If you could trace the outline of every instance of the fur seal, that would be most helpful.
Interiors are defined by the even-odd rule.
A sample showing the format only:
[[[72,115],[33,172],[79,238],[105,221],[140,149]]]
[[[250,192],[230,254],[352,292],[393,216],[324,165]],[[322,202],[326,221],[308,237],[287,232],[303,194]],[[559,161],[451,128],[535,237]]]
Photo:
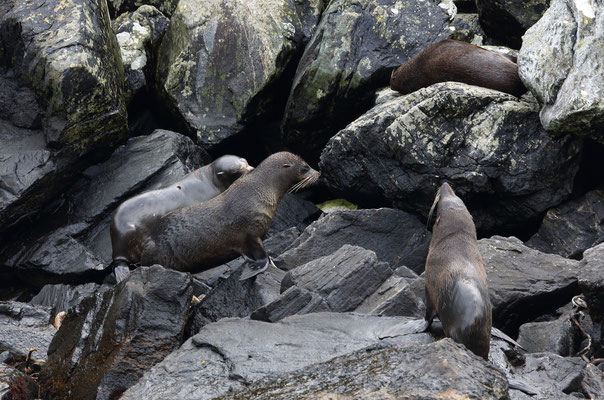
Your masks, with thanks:
[[[145,265],[157,263],[171,269],[196,273],[222,264],[242,255],[247,259],[240,279],[247,279],[263,271],[272,263],[262,243],[280,201],[287,191],[294,191],[312,184],[318,179],[320,173],[311,168],[301,157],[288,152],[279,152],[271,155],[252,171],[236,181],[223,193],[205,202],[173,211],[153,221],[146,222],[146,237],[142,242],[142,248],[136,250],[135,259]]]
[[[392,72],[390,80],[390,88],[403,94],[407,94],[439,82],[454,81],[496,90],[511,94],[518,97],[527,91],[519,77],[517,64],[501,54],[464,42],[446,39],[429,46],[416,56]]]
[[[133,197],[123,202],[114,213],[110,226],[110,236],[111,234],[113,264],[129,265],[138,262],[138,253],[143,245],[142,241],[145,236],[141,229],[143,222],[149,224],[171,211],[208,200],[225,191],[236,179],[252,170],[245,159],[231,155],[225,155],[207,165],[188,174],[179,181],[164,188],[148,191]]]

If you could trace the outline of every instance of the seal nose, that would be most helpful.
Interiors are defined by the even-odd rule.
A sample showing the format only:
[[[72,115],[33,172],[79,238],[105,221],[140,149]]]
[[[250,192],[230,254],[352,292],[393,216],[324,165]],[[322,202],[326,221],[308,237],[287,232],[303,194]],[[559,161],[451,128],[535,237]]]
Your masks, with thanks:
[[[451,195],[455,196],[455,194],[453,190],[447,182],[446,182],[442,184],[439,190],[441,195],[441,196],[446,194],[447,195]]]

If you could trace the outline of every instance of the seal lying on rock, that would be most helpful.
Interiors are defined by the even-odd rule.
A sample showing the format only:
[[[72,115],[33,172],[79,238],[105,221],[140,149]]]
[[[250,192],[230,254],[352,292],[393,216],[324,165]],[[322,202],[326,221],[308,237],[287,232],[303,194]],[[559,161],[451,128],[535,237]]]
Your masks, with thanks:
[[[265,270],[272,262],[264,248],[262,240],[267,233],[274,214],[281,199],[286,192],[300,189],[314,183],[320,175],[298,156],[287,152],[281,152],[269,156],[253,171],[237,180],[223,193],[206,202],[176,210],[165,215],[155,221],[145,222],[146,234],[141,249],[137,249],[136,259],[146,265],[158,263],[168,268],[195,273],[220,265],[242,255],[247,259],[240,279],[247,279]]]
[[[390,88],[403,94],[407,94],[439,82],[454,81],[501,91],[518,97],[527,91],[519,77],[517,64],[501,54],[464,42],[448,39],[429,46],[419,54],[392,72],[390,82]]]
[[[165,214],[176,209],[188,206],[208,200],[223,192],[238,178],[253,169],[244,158],[226,154],[207,165],[188,174],[181,180],[164,188],[148,191],[133,197],[123,202],[114,213],[110,226],[110,231],[112,246],[112,266],[120,265],[124,266],[138,262],[145,235],[141,230],[144,221],[147,226],[152,224]]]

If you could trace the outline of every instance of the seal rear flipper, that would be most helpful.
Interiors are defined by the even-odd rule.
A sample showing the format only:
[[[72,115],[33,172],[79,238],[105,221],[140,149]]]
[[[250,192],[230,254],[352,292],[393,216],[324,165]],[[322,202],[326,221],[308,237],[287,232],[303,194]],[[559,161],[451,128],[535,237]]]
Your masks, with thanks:
[[[538,395],[540,394],[537,389],[522,381],[518,379],[514,378],[509,378],[508,381],[510,390],[511,389],[517,390],[521,391],[526,394],[531,396]]]
[[[115,277],[116,281],[116,283],[120,283],[122,281],[126,279],[130,276],[130,270],[128,266],[121,265],[117,265],[114,270]]]
[[[406,321],[388,328],[378,334],[378,339],[385,339],[385,338],[401,336],[418,333],[425,332],[430,326],[431,322],[424,319],[418,319],[416,320]]]
[[[265,271],[269,265],[275,266],[272,260],[267,253],[260,237],[251,235],[246,238],[247,251],[243,252],[243,255],[246,260],[241,273],[239,280],[245,280]]]
[[[263,272],[271,265],[275,266],[270,257],[265,260],[253,260],[246,257],[246,261],[243,267],[239,280],[246,280],[255,276]]]
[[[505,341],[512,345],[520,348],[521,349],[526,351],[527,350],[523,347],[521,345],[506,334],[497,328],[493,326],[492,328],[491,326],[491,334],[492,336]]]

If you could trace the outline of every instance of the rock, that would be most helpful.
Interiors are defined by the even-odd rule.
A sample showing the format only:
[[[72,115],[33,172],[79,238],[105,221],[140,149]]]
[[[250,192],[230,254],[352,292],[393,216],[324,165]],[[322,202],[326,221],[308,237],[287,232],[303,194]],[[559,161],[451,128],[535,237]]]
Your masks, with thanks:
[[[302,2],[291,0],[270,0],[259,3],[240,0],[225,3],[221,0],[181,0],[159,49],[158,78],[159,94],[170,107],[174,115],[192,134],[196,134],[202,145],[211,147],[240,132],[245,124],[269,115],[285,101],[279,81],[313,31],[320,17],[321,5],[320,1]]]
[[[8,104],[13,111],[0,113],[2,121],[0,172],[4,184],[0,194],[0,209],[1,231],[11,228],[20,220],[34,216],[46,202],[60,194],[73,177],[105,151],[125,138],[128,132],[126,110],[122,92],[123,72],[116,38],[111,28],[105,1],[97,0],[82,2],[67,0],[33,1],[9,0],[0,19],[0,41],[2,49],[0,67],[3,87],[7,79],[12,82],[0,91],[0,103]]]
[[[419,318],[423,318],[425,313],[425,305],[421,298],[416,295],[412,289],[409,282],[409,278],[405,278],[395,274],[389,278],[370,296],[365,299],[355,310],[357,312],[377,315],[394,316],[405,316]]]
[[[456,12],[455,4],[448,0],[437,2],[403,2],[392,0],[366,0],[362,1],[339,0],[330,2],[299,63],[286,107],[282,128],[284,143],[312,162],[317,158],[328,139],[358,116],[371,107],[376,89],[387,86],[392,69],[399,66],[431,44],[448,37],[450,22]]]
[[[143,191],[162,187],[181,178],[187,173],[209,161],[209,155],[188,138],[175,132],[157,130],[152,135],[132,138],[124,145],[115,150],[108,160],[85,170],[81,175],[81,179],[68,190],[64,197],[69,203],[64,219],[67,225],[31,241],[29,245],[24,246],[22,238],[14,238],[16,247],[21,247],[16,253],[8,256],[5,269],[9,276],[39,287],[47,283],[76,282],[102,281],[105,274],[103,270],[111,260],[111,245],[109,231],[109,222],[114,209],[124,200]]]
[[[115,286],[112,290],[89,297],[69,312],[48,350],[48,361],[42,371],[41,381],[53,389],[55,398],[65,398],[68,392],[70,398],[87,398],[108,399],[112,393],[128,388],[138,381],[144,372],[162,359],[181,344],[186,315],[191,301],[192,286],[190,274],[165,269],[158,265],[150,267],[140,267],[133,271],[128,279]]]
[[[139,0],[108,0],[107,2],[111,15],[115,18],[129,12],[135,12],[141,8],[149,6],[155,8],[168,17],[172,15],[178,4],[178,0],[147,0],[143,1]]]
[[[525,31],[536,23],[543,15],[549,7],[550,0],[531,0],[519,2],[512,0],[476,0],[476,4],[480,18],[480,24],[488,36],[506,44],[514,48],[518,48],[523,44],[522,37]]]
[[[452,22],[452,26],[455,28],[452,32],[449,38],[456,40],[463,41],[477,45],[482,45],[486,35],[479,22],[479,18],[478,14],[472,13],[457,13]]]
[[[292,270],[281,281],[281,296],[252,314],[252,318],[274,322],[289,315],[323,311],[342,312],[353,311],[387,279],[392,275],[392,270],[387,263],[378,261],[375,252],[351,245],[344,245],[333,254],[313,260]]]
[[[572,200],[548,211],[543,220],[538,232],[527,241],[526,245],[543,252],[558,254],[565,257],[576,258],[581,257],[584,251],[604,241],[604,190],[595,190],[587,193],[580,198]]]
[[[13,356],[24,359],[27,355],[30,348],[38,348],[31,357],[34,359],[46,360],[47,356],[47,351],[53,337],[57,331],[50,323],[51,318],[50,307],[34,306],[20,302],[10,301],[8,302],[0,302],[0,352],[8,350]]]
[[[316,205],[323,213],[328,213],[336,211],[357,210],[358,206],[344,199],[336,199],[334,200],[330,200],[323,203]]]
[[[135,11],[122,14],[111,23],[117,38],[124,67],[125,81],[125,94],[128,104],[134,96],[145,91],[141,90],[147,85],[148,77],[152,77],[154,69],[150,67],[156,64],[155,55],[161,39],[169,24],[169,20],[155,7],[148,5],[143,5]]]
[[[197,334],[153,368],[134,386],[125,393],[121,399],[153,399],[180,398],[210,399],[241,389],[253,382],[266,377],[272,378],[305,368],[312,364],[318,363],[371,346],[379,346],[386,342],[377,340],[378,333],[404,320],[400,318],[394,318],[332,313],[321,313],[289,317],[277,323],[269,323],[245,319],[224,319],[206,326]],[[396,343],[402,347],[433,342],[430,335],[424,333],[401,337],[386,343]]]
[[[45,285],[36,296],[31,299],[30,304],[46,306],[51,308],[51,318],[61,311],[67,311],[81,303],[86,298],[98,293],[100,294],[110,289],[110,285],[100,285],[93,283],[88,283],[81,285],[69,285],[65,284]]]
[[[361,247],[375,252],[379,261],[386,262],[393,268],[404,264],[416,272],[423,270],[430,239],[430,234],[422,223],[415,217],[402,211],[392,209],[382,208],[360,210],[336,211],[323,216],[308,227],[286,252],[275,258],[275,262],[280,268],[288,270],[313,260],[333,253],[343,245],[348,244]]]
[[[604,125],[604,77],[600,72],[604,67],[604,41],[602,41],[602,21],[604,17],[604,5],[594,2],[578,2],[563,0],[552,0],[550,7],[540,20],[525,33],[518,58],[519,74],[523,82],[531,91],[542,105],[540,116],[542,124],[548,131],[559,134],[570,132],[591,137],[595,140],[604,143],[602,132]]]
[[[266,250],[271,257],[276,257],[281,254],[289,248],[296,239],[300,236],[301,232],[297,227],[292,227],[271,235],[264,240],[263,241]],[[269,231],[270,234],[270,228]]]
[[[563,356],[570,356],[575,355],[578,350],[581,343],[581,337],[579,329],[572,322],[569,314],[564,314],[561,318],[551,321],[526,323],[520,326],[519,331],[518,341],[528,352],[533,353],[547,352],[557,354]]]
[[[560,256],[543,253],[527,247],[518,239],[513,237],[507,238],[495,236],[491,238],[478,240],[478,245],[488,277],[490,297],[493,308],[493,325],[512,335],[521,324],[532,321],[540,315],[550,313],[562,306],[569,303],[572,297],[578,293],[577,275],[580,269],[578,261],[566,259]]]
[[[589,313],[594,322],[600,323],[604,322],[604,278],[602,266],[604,263],[604,243],[586,251],[580,265],[578,274],[579,278],[579,287],[584,295],[589,309]]]
[[[582,141],[569,135],[554,140],[541,127],[536,114],[537,104],[528,96],[521,99],[493,90],[452,82],[434,85],[376,106],[333,137],[322,153],[320,165],[322,176],[330,188],[352,200],[362,202],[389,202],[395,207],[426,216],[433,201],[437,189],[444,180],[448,181],[470,211],[480,232],[523,227],[527,221],[541,217],[546,210],[559,204],[571,193],[573,180],[578,169]],[[410,263],[405,264],[415,270]]]
[[[289,193],[284,196],[279,205],[270,225],[268,234],[269,236],[295,226],[302,232],[307,227],[309,223],[318,218],[321,212],[314,204],[295,195]]]
[[[224,396],[225,399],[289,399],[293,397],[308,398],[341,398],[368,399],[387,398],[414,399],[469,398],[492,399],[508,399],[508,385],[504,374],[493,366],[472,356],[465,348],[448,338],[435,343],[405,347],[395,346],[388,348],[372,348],[360,350],[317,365],[286,377],[268,378],[254,384],[250,388]]]
[[[7,400],[34,400],[39,398],[40,388],[36,380],[31,377],[8,365],[0,363],[0,398]]]

